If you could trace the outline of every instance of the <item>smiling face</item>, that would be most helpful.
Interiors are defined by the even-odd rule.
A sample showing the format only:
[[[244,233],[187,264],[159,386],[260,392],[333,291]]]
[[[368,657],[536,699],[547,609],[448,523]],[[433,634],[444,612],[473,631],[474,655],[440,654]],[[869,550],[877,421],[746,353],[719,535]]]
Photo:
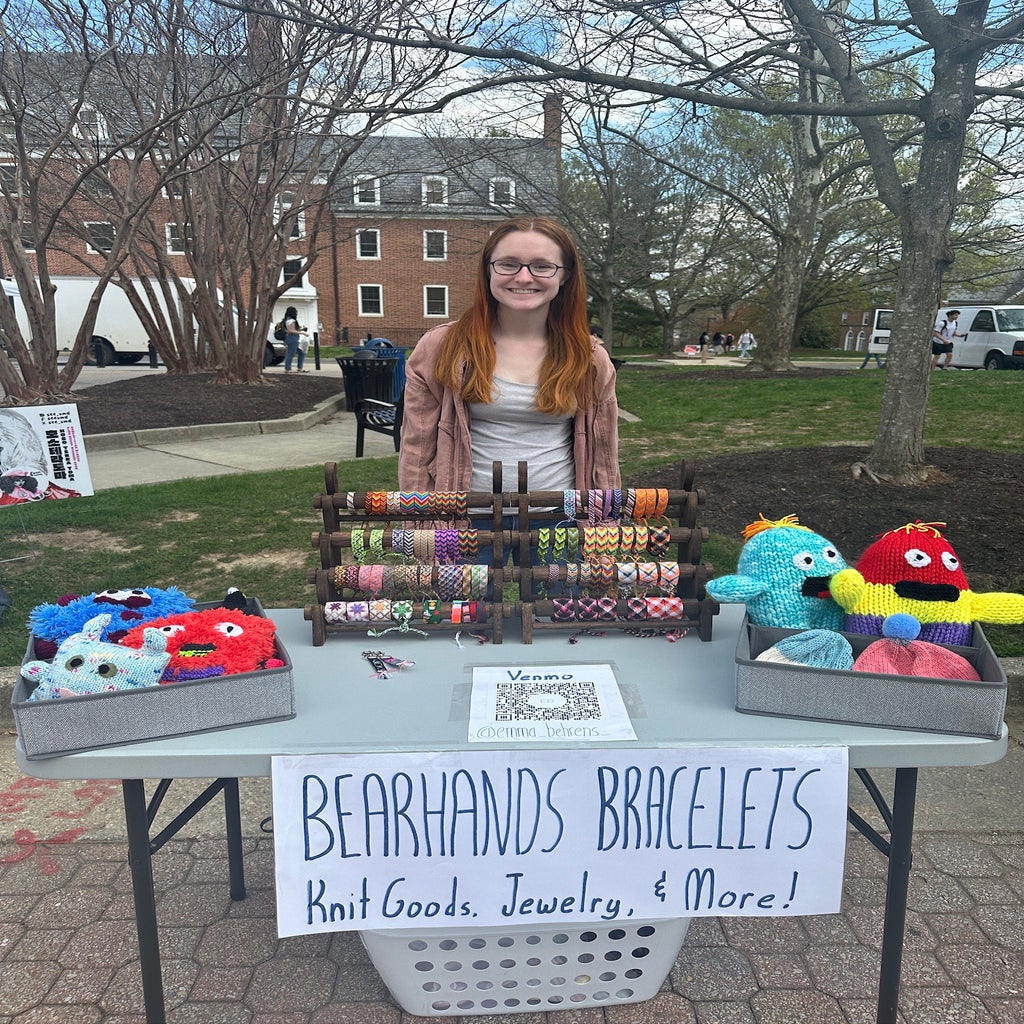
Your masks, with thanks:
[[[534,277],[524,265],[517,274],[508,276],[499,275],[490,268],[489,285],[492,295],[499,305],[510,311],[523,312],[545,310],[558,293],[567,272],[560,268],[553,278]],[[496,245],[490,256],[491,262],[510,258],[521,263],[545,262],[562,266],[567,262],[561,248],[553,239],[539,231],[515,231],[504,236]]]

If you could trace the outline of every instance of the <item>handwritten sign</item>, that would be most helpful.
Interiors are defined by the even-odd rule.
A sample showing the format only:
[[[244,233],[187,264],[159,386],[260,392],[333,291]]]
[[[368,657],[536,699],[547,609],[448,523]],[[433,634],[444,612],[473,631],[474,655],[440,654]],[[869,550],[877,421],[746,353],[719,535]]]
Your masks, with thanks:
[[[626,740],[636,739],[611,667],[604,665],[509,666],[479,666],[474,668],[468,736],[469,742],[490,742],[508,740],[535,742]]]
[[[839,911],[846,835],[847,750],[838,746],[806,748],[536,749],[274,757],[272,768],[278,925],[280,936],[371,928],[474,926],[714,916],[769,916],[831,913]]]

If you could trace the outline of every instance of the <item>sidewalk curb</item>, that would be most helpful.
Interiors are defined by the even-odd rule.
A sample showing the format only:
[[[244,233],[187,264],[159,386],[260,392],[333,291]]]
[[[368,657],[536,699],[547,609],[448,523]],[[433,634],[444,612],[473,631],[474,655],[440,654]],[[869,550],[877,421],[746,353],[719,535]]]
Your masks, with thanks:
[[[158,428],[124,432],[85,435],[87,448],[95,452],[118,450],[126,448],[154,446],[207,439],[293,432],[306,430],[325,421],[346,408],[345,395],[340,393],[314,406],[312,410],[278,420],[231,422],[178,427]]]

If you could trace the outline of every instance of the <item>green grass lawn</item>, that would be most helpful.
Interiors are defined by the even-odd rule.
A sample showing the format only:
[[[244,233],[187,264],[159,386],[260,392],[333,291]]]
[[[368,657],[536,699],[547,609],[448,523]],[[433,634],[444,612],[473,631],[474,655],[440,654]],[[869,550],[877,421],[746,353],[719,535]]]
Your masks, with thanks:
[[[15,602],[0,625],[0,665],[16,664],[24,653],[26,616],[32,607],[67,593],[86,593],[110,587],[176,585],[198,601],[219,599],[230,585],[261,598],[266,606],[300,606],[312,599],[305,572],[318,563],[309,540],[321,522],[311,498],[323,489],[322,466],[115,489],[85,499],[0,509],[0,583]],[[879,372],[814,379],[757,379],[723,369],[720,379],[695,381],[685,369],[637,363],[619,371],[620,406],[640,417],[639,422],[623,424],[621,434],[622,464],[631,475],[699,453],[712,456],[738,450],[870,442],[876,428],[883,377]],[[930,445],[1018,449],[1024,410],[1024,374],[975,372],[944,375],[932,384],[926,438]],[[345,490],[396,489],[397,459],[346,460],[338,470]],[[740,546],[734,539],[713,536],[703,552],[719,572],[732,571]],[[1018,643],[1019,629],[1005,643]],[[1023,653],[1003,646],[999,653]]]

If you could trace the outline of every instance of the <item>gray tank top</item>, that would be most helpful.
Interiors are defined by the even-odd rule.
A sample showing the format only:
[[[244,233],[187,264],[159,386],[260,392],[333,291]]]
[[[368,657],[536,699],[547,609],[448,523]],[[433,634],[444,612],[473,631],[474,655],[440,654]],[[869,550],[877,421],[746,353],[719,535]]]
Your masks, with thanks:
[[[572,440],[573,416],[556,416],[540,412],[536,407],[536,387],[508,381],[494,377],[495,394],[492,403],[470,403],[471,429],[471,446],[473,466],[471,490],[489,492],[492,488],[492,463],[499,460],[503,465],[503,491],[515,490],[518,482],[518,462],[525,459],[530,465],[529,485],[530,491],[571,489],[576,485]]]

